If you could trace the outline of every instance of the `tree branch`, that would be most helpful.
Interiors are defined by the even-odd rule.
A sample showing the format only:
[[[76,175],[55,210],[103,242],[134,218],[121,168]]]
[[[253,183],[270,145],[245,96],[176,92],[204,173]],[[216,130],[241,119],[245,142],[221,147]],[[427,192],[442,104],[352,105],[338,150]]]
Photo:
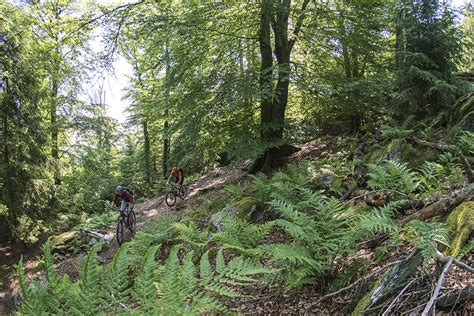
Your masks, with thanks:
[[[438,279],[437,285],[428,303],[425,307],[422,313],[422,316],[428,316],[429,313],[438,296],[446,274],[449,270],[453,262],[454,258],[450,257],[450,258],[446,264],[439,278]]]
[[[303,22],[306,14],[306,9],[309,2],[309,0],[304,0],[302,5],[301,10],[302,11],[299,17],[298,18],[295,28],[293,32],[293,37],[289,42],[289,51],[291,52],[295,43],[297,37],[302,27]]]

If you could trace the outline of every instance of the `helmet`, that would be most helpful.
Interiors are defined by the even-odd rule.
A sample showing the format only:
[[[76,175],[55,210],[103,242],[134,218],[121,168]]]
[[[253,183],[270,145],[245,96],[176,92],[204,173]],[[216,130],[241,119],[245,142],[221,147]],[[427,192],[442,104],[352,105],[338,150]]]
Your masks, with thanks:
[[[115,191],[115,195],[120,196],[121,196],[124,190],[125,189],[121,186],[117,186],[116,190]]]

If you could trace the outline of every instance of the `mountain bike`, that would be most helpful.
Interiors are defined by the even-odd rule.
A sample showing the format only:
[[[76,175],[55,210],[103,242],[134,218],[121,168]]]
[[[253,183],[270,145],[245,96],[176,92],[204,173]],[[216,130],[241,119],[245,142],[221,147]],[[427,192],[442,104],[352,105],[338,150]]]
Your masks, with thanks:
[[[117,222],[116,231],[116,236],[117,242],[120,246],[123,242],[124,238],[124,232],[125,228],[128,228],[132,234],[135,232],[136,228],[136,215],[133,209],[128,206],[127,206],[123,214],[120,214]]]
[[[173,184],[170,191],[166,194],[165,198],[165,202],[169,207],[173,206],[176,202],[176,197],[178,196],[179,197],[183,200],[187,195],[187,188],[183,185],[177,184]]]

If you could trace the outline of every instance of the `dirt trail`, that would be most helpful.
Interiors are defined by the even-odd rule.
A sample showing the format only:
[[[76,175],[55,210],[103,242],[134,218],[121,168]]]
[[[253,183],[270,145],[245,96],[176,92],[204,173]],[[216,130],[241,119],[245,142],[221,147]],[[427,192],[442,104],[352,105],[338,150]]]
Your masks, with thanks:
[[[181,200],[177,198],[176,203],[172,208],[168,207],[164,201],[166,194],[154,198],[145,202],[136,204],[135,209],[137,216],[137,231],[139,231],[141,226],[145,223],[155,220],[163,216],[171,213],[179,217],[182,215],[182,210],[184,210],[188,204],[192,203],[200,194],[205,193],[211,190],[215,190],[225,185],[236,181],[244,176],[246,172],[244,167],[240,167],[227,171],[222,168],[215,169],[205,174],[188,186],[188,194],[185,200]],[[119,246],[114,238],[99,254],[103,258],[105,263],[110,262]],[[74,277],[78,272],[76,271],[63,271]],[[109,227],[109,232],[115,232],[115,226]],[[124,239],[131,239],[130,234]]]
[[[220,188],[225,185],[236,181],[244,176],[246,172],[246,164],[243,164],[233,169],[227,170],[223,168],[217,168],[205,174],[188,186],[188,196],[182,201],[178,198],[175,205],[171,208],[167,206],[164,202],[165,195],[159,196],[142,203],[136,204],[135,209],[137,213],[137,231],[139,231],[141,226],[147,222],[153,221],[171,212],[180,216],[188,204],[193,202],[200,194]],[[29,277],[37,277],[40,273],[30,274],[27,272],[36,270],[39,260],[40,247],[24,250],[16,249],[9,243],[0,244],[0,315],[9,315],[12,311],[14,304],[12,300],[12,292],[17,292],[19,286],[18,281],[13,275],[13,265],[17,264],[22,254],[24,257],[26,271]],[[78,271],[79,255],[75,255],[67,258],[58,264],[58,270],[60,274],[68,274],[73,281],[78,278]],[[118,247],[115,237],[111,242],[106,245],[100,254],[104,263],[109,262],[113,257]],[[106,230],[110,232],[115,232],[115,224]]]

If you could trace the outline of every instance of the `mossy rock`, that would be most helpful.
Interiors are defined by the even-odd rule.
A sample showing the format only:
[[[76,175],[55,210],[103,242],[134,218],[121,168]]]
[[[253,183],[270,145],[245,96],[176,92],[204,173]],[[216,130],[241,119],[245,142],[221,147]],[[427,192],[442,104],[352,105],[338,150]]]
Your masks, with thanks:
[[[406,143],[406,140],[401,140],[395,139],[390,141],[385,145],[380,148],[374,148],[368,159],[369,163],[377,164],[383,161],[388,160],[398,160],[401,158],[401,154]]]
[[[51,248],[53,252],[56,251],[63,251],[73,246],[81,237],[80,233],[77,231],[70,231],[54,236],[50,237]]]
[[[254,221],[263,213],[264,209],[264,204],[252,197],[245,197],[238,203],[238,207],[237,211],[236,216],[242,219],[250,220],[254,220]]]
[[[401,155],[401,161],[406,162],[410,168],[418,168],[421,164],[427,160],[432,160],[439,155],[439,151],[435,149],[426,147],[420,148],[414,147],[412,144],[406,143],[403,148]]]
[[[350,314],[353,316],[357,316],[362,315],[364,314],[362,312],[366,309],[370,302],[372,296],[378,288],[380,285],[382,281],[387,274],[389,272],[386,272],[382,277],[378,279],[372,287],[359,301],[356,307],[352,313]]]
[[[465,243],[474,229],[474,201],[468,201],[464,202],[454,209],[448,216],[446,220],[446,224],[452,229],[453,233],[453,237],[450,250],[450,255],[454,257],[459,256],[462,248]]]

